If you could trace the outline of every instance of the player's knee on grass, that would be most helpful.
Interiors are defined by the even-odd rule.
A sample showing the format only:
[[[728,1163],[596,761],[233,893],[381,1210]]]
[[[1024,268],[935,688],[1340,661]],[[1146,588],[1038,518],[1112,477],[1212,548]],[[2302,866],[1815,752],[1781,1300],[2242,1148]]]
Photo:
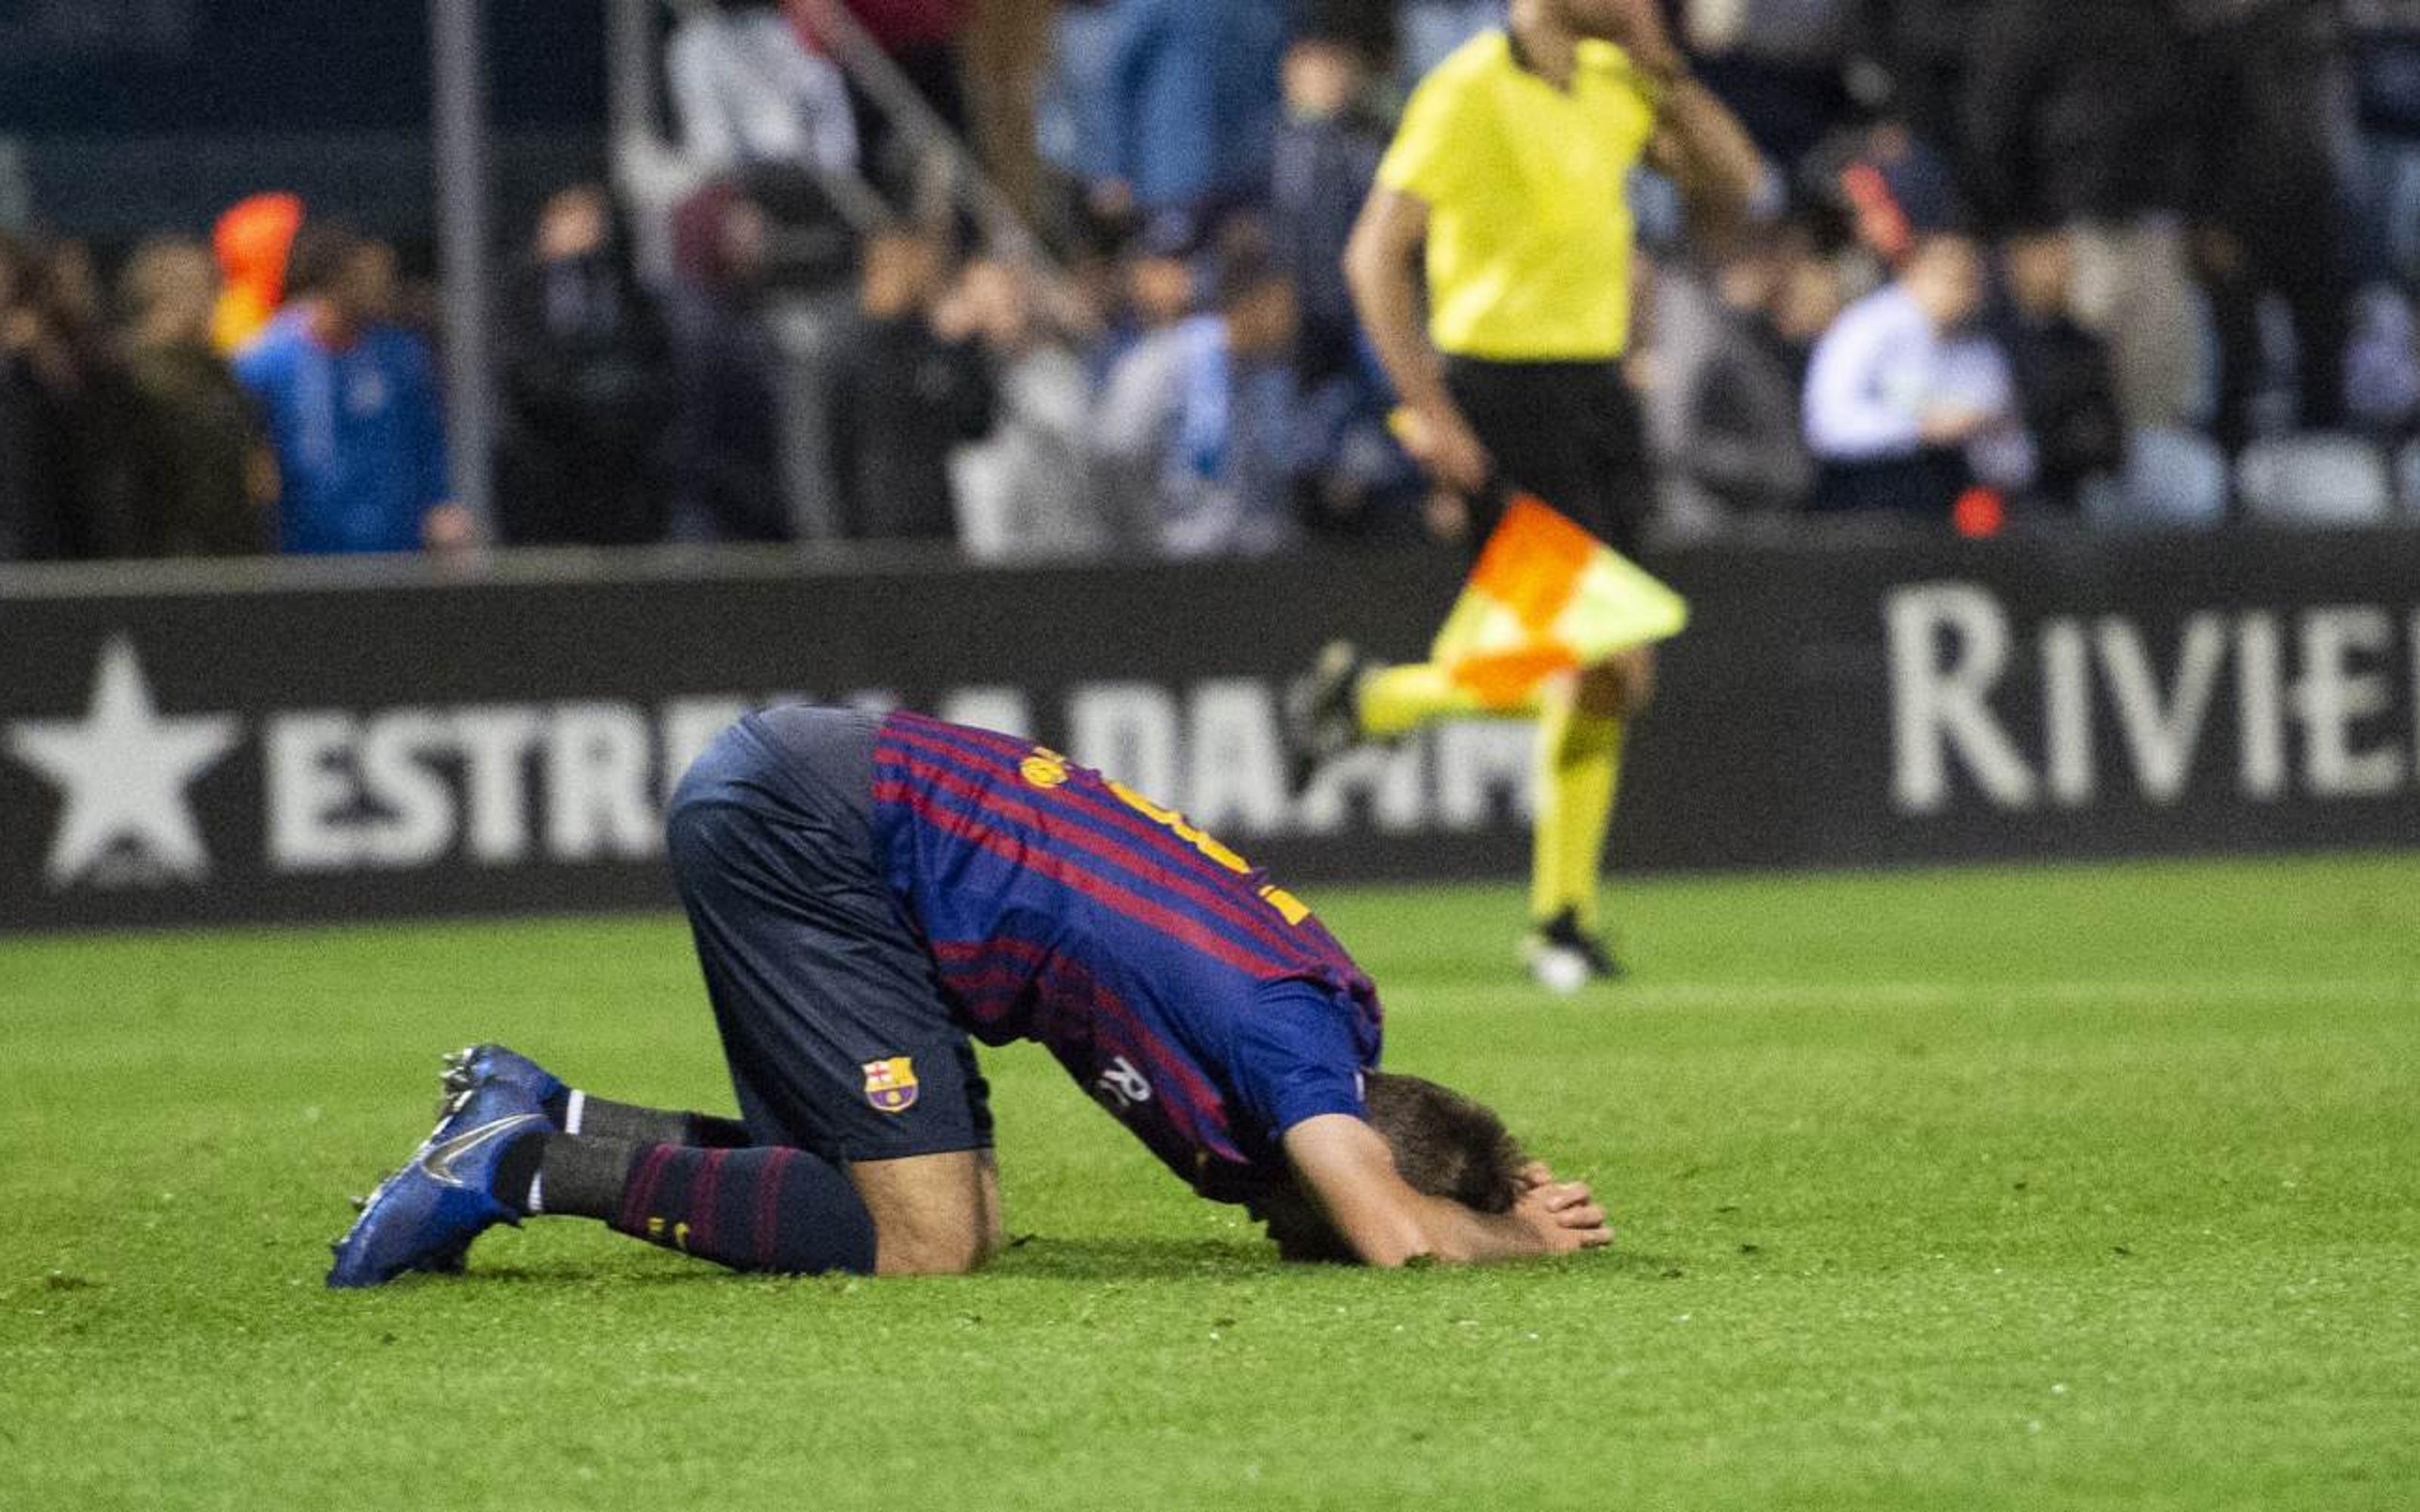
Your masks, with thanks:
[[[877,1226],[876,1274],[883,1276],[939,1276],[970,1274],[982,1267],[991,1253],[982,1234],[974,1229],[956,1234],[921,1230],[901,1237]]]
[[[850,1166],[851,1176],[874,1223],[877,1275],[941,1275],[968,1273],[981,1267],[993,1249],[989,1212],[985,1196],[983,1151],[968,1150],[887,1161],[860,1163]]]
[[[979,1175],[985,1260],[996,1256],[1007,1247],[1008,1241],[995,1152],[986,1149],[980,1155]]]

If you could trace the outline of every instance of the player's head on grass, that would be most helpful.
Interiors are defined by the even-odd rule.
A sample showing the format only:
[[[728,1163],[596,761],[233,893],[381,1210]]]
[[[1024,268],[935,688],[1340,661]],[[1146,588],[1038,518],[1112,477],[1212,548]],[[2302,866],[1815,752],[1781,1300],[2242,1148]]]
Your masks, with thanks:
[[[1365,1074],[1366,1120],[1387,1140],[1398,1172],[1408,1185],[1424,1195],[1450,1199],[1483,1213],[1508,1212],[1520,1195],[1528,1158],[1494,1110],[1464,1095],[1418,1076],[1373,1072]],[[1276,1188],[1248,1204],[1287,1260],[1350,1262],[1357,1257],[1314,1204],[1294,1187]]]

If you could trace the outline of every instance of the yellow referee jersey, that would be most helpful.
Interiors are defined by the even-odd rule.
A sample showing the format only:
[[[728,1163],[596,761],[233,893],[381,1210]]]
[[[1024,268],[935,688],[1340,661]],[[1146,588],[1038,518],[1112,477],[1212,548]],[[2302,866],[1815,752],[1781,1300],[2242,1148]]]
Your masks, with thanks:
[[[1433,340],[1446,353],[1498,361],[1598,361],[1621,357],[1628,341],[1634,227],[1624,184],[1653,132],[1653,105],[1646,85],[1615,43],[1582,39],[1570,89],[1560,90],[1516,62],[1506,33],[1484,33],[1452,54],[1418,86],[1378,174],[1383,185],[1418,196],[1430,207],[1426,261]]]

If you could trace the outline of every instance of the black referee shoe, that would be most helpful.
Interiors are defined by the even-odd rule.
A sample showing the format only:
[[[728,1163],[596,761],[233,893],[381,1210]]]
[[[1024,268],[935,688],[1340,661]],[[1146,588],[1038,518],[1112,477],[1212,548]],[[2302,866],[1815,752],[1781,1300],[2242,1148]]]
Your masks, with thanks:
[[[1300,794],[1326,765],[1363,744],[1357,711],[1357,686],[1372,664],[1352,642],[1338,639],[1324,647],[1311,669],[1287,685],[1280,726],[1291,788]]]
[[[1626,975],[1626,968],[1612,955],[1604,939],[1587,933],[1580,929],[1575,910],[1567,908],[1538,926],[1523,940],[1522,956],[1534,980],[1553,993],[1567,995],[1576,992],[1590,982],[1617,980]]]

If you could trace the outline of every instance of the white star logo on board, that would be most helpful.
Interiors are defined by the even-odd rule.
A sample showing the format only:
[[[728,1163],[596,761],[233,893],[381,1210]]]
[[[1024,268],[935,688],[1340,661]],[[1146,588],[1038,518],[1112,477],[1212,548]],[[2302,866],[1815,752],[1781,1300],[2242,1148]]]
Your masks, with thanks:
[[[90,702],[82,719],[16,721],[8,732],[7,748],[19,761],[38,771],[64,795],[65,802],[45,868],[46,879],[55,890],[89,880],[104,883],[200,881],[209,874],[209,859],[186,795],[188,786],[225,757],[240,738],[240,721],[233,716],[161,716],[131,640],[121,634],[108,641],[100,657]]]

